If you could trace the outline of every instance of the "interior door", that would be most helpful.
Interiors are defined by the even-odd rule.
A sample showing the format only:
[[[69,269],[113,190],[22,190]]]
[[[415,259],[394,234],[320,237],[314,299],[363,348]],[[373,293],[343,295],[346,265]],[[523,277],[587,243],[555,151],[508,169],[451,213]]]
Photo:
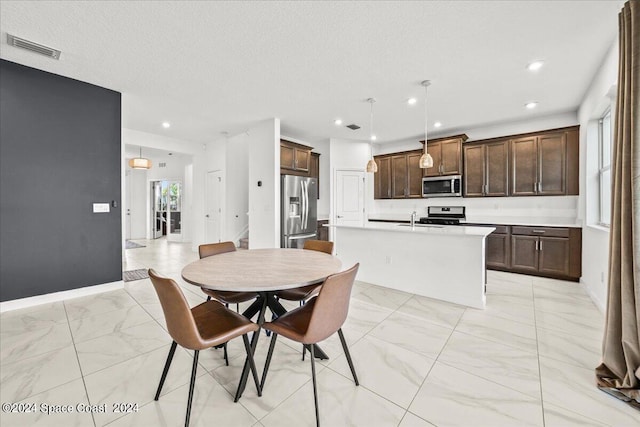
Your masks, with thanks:
[[[205,226],[206,242],[211,243],[220,242],[222,237],[222,199],[223,171],[214,171],[207,174],[206,199]]]
[[[365,175],[363,171],[359,171],[337,170],[335,186],[336,190],[335,203],[336,208],[335,212],[337,225],[347,225],[360,226],[364,225],[364,181]]]

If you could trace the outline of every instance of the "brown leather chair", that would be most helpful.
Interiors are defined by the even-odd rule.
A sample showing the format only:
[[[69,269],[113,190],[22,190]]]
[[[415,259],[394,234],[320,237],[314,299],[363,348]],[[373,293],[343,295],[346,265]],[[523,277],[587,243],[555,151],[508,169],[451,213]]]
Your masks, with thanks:
[[[355,383],[359,384],[352,360],[342,332],[341,328],[348,314],[350,296],[352,288],[359,266],[357,263],[349,270],[329,276],[322,285],[318,295],[310,300],[304,305],[284,314],[274,321],[263,324],[264,329],[271,331],[272,336],[263,373],[260,388],[264,387],[267,374],[277,337],[281,335],[294,341],[302,343],[311,353],[311,365],[317,427],[320,425],[319,418],[315,365],[314,344],[324,340],[332,335],[337,331]]]
[[[316,284],[298,288],[283,290],[276,292],[276,296],[281,299],[292,301],[300,301],[301,303],[312,296],[317,293],[321,285]],[[329,241],[311,240],[305,241],[303,249],[308,250],[313,250],[330,254],[333,252],[334,243]]]
[[[256,298],[258,294],[254,292],[217,291],[204,288],[200,289],[208,296],[207,300],[214,298],[223,303],[228,307],[231,304],[237,304],[237,310],[239,313],[239,303],[248,301]],[[199,245],[199,255],[200,259],[224,253],[236,251],[236,247],[234,243],[229,241],[224,242]],[[229,365],[228,358],[227,347],[225,342],[223,345],[225,362],[227,366]]]
[[[158,400],[175,352],[178,343],[186,349],[194,350],[194,355],[188,399],[185,426],[189,425],[190,414],[197,369],[199,351],[208,348],[219,345],[242,335],[247,356],[259,396],[261,396],[261,389],[259,383],[253,355],[247,334],[260,330],[259,326],[241,315],[228,309],[217,301],[208,301],[190,308],[179,286],[174,280],[160,276],[153,269],[149,269],[148,274],[159,298],[163,310],[168,331],[173,340],[154,400]]]

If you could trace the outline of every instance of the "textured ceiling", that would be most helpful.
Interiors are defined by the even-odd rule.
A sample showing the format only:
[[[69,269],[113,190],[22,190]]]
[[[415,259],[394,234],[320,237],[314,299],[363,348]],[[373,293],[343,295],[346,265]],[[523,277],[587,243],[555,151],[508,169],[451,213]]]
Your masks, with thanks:
[[[369,97],[376,97],[374,130],[380,142],[419,137],[424,127],[422,79],[433,80],[429,92],[429,122],[442,121],[440,135],[474,126],[576,110],[601,61],[617,36],[617,16],[623,1],[532,1],[330,2],[199,2],[177,1],[0,2],[1,58],[117,90],[123,93],[123,126],[204,143],[221,137],[221,132],[240,133],[259,121],[273,117],[281,118],[282,133],[311,142],[328,138],[367,138],[369,130]],[[59,62],[6,45],[6,32],[63,50]],[[545,67],[534,75],[524,68],[533,59],[545,59]],[[540,102],[539,108],[530,112],[522,106],[532,99]],[[406,99],[418,96],[419,104],[408,108]],[[355,122],[363,128],[354,132],[343,126]],[[338,116],[345,122],[341,128],[332,123]],[[169,120],[173,126],[165,131],[160,122]]]

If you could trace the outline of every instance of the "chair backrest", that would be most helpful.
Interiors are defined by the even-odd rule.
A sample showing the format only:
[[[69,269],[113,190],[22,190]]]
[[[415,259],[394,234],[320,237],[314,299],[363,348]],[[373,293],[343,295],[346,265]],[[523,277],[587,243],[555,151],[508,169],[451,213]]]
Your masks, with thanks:
[[[325,339],[334,334],[337,330],[341,328],[347,318],[352,287],[359,267],[359,262],[350,269],[330,276],[325,280],[318,295],[313,302],[313,307],[309,322],[309,325],[304,337],[304,344],[316,343]]]
[[[159,298],[163,310],[168,331],[172,338],[183,347],[189,349],[196,349],[201,341],[201,337],[197,329],[190,307],[179,286],[174,280],[161,276],[153,269],[149,269],[148,274]]]
[[[199,245],[199,255],[200,259],[205,258],[211,256],[229,252],[236,251],[236,247],[234,243],[230,241],[224,242]]]
[[[312,250],[323,252],[328,254],[332,254],[334,245],[334,243],[329,241],[312,240],[305,241],[303,249]]]

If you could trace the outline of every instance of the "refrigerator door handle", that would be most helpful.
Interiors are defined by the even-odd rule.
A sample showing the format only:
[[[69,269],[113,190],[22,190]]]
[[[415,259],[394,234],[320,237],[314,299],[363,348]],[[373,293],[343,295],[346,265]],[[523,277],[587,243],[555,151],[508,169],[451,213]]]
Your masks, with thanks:
[[[305,229],[307,228],[308,208],[308,203],[307,184],[309,184],[305,181],[301,181],[302,195],[302,228]]]
[[[300,235],[288,236],[287,240],[295,240],[307,238],[314,237],[316,236],[316,233],[311,233],[309,234]]]

